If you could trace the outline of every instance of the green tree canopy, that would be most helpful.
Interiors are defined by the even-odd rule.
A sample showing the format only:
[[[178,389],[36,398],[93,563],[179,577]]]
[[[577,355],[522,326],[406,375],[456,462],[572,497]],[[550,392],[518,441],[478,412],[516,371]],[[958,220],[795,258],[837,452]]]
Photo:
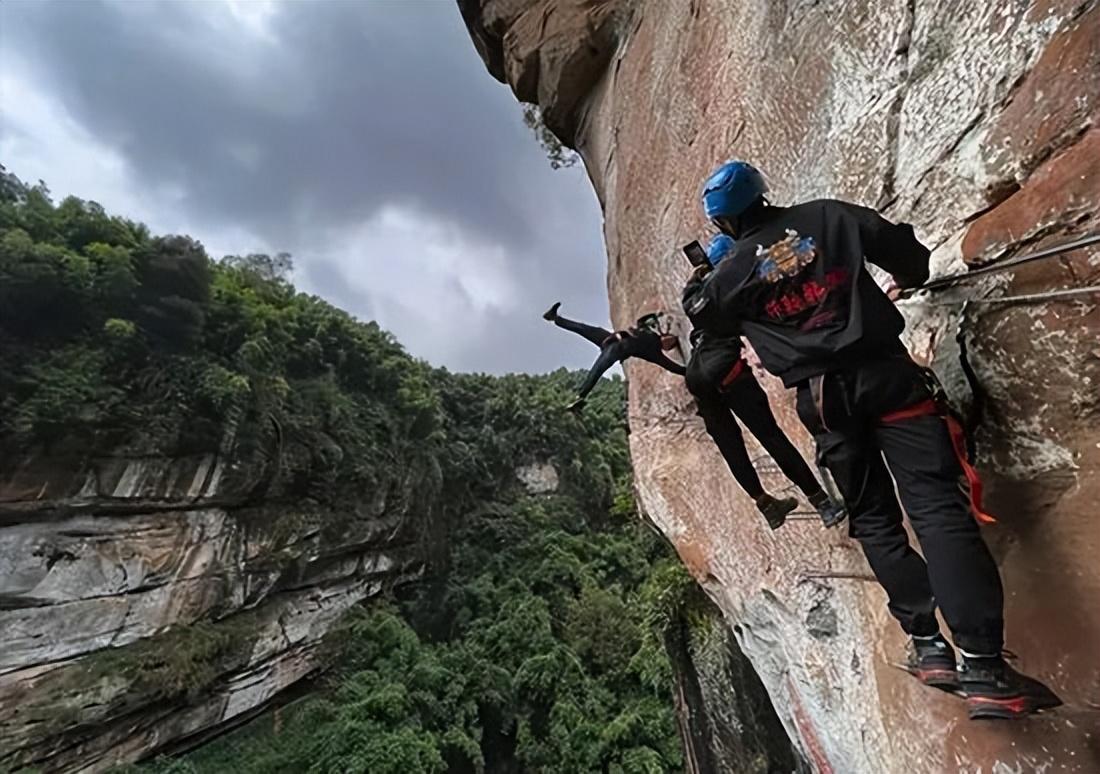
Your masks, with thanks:
[[[563,410],[580,376],[563,370],[543,376],[454,374],[411,358],[387,332],[293,288],[289,255],[246,255],[215,261],[189,236],[151,236],[143,226],[109,215],[97,204],[70,198],[55,206],[45,185],[29,186],[0,174],[0,457],[78,449],[81,454],[137,452],[166,455],[216,451],[233,457],[235,474],[265,487],[263,494],[324,512],[327,540],[340,541],[346,514],[355,512],[368,492],[402,499],[422,521],[419,539],[433,554],[426,579],[382,606],[356,611],[330,639],[335,658],[320,693],[288,708],[278,734],[269,716],[186,757],[152,766],[170,772],[545,772],[675,772],[682,766],[667,660],[649,633],[652,568],[668,558],[666,545],[634,517],[622,380],[608,380],[592,395],[582,421]],[[180,654],[158,654],[152,640],[141,647],[140,673],[173,675],[164,688],[174,696],[197,696],[218,679],[214,664],[225,646],[214,622],[199,622]],[[553,464],[560,483],[552,493],[529,493],[516,474],[520,465]]]

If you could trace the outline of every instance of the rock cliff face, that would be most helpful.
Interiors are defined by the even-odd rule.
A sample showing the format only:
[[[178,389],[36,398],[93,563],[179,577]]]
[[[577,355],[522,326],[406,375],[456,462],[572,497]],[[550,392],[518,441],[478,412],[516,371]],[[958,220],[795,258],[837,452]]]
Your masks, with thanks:
[[[785,734],[762,682],[741,650],[732,630],[727,626],[721,612],[694,586],[688,599],[682,601],[665,635],[664,646],[674,670],[676,707],[685,754],[685,770],[690,774],[725,772],[801,774],[809,770],[808,765]]]
[[[420,525],[433,496],[432,477],[415,470],[372,499],[341,513],[257,499],[233,455],[206,454],[189,458],[103,457],[25,460],[3,467],[0,499],[0,769],[96,772],[202,736],[240,720],[318,667],[320,638],[340,615],[357,602],[421,572],[425,551]]]
[[[910,221],[934,251],[934,272],[957,270],[974,259],[1013,254],[1100,229],[1100,3],[1065,0],[965,4],[943,0],[806,1],[630,0],[458,0],[471,35],[492,75],[509,84],[519,99],[540,104],[547,125],[580,153],[604,208],[612,317],[619,326],[654,308],[676,311],[687,264],[675,248],[704,232],[697,186],[714,164],[733,156],[751,159],[767,173],[778,203],[830,195],[877,206],[896,220]],[[1038,264],[956,293],[904,303],[913,354],[938,369],[951,391],[964,398],[954,334],[963,321],[972,362],[987,395],[979,458],[1000,523],[986,532],[1006,581],[1008,646],[1020,654],[1020,667],[1048,681],[1068,701],[1065,709],[1012,726],[969,724],[958,700],[930,691],[889,665],[904,644],[856,545],[842,534],[826,533],[810,519],[770,535],[711,448],[680,381],[645,364],[628,366],[633,461],[644,507],[718,605],[765,685],[788,733],[815,770],[841,772],[1100,771],[1100,616],[1100,534],[1094,507],[1100,496],[1100,312],[1094,302],[997,303],[996,297],[1098,283],[1100,250]],[[780,420],[809,452],[791,397],[767,380]],[[980,299],[962,309],[963,294]]]

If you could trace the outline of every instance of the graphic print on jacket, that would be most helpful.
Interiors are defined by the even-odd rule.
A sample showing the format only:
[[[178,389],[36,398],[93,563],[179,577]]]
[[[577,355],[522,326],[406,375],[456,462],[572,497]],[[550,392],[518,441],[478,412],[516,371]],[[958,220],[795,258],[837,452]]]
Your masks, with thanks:
[[[767,246],[757,245],[754,277],[765,283],[778,286],[764,305],[764,313],[772,320],[794,325],[800,330],[809,331],[835,321],[845,306],[846,287],[850,274],[845,268],[834,268],[824,273],[820,280],[806,270],[818,256],[817,244],[812,236],[803,236],[793,229],[786,229],[784,239]]]
[[[754,274],[768,283],[776,283],[785,277],[790,277],[799,273],[801,269],[813,261],[817,254],[815,242],[812,237],[802,237],[795,230],[787,229],[785,239],[766,247],[758,244],[756,253],[757,263]]]

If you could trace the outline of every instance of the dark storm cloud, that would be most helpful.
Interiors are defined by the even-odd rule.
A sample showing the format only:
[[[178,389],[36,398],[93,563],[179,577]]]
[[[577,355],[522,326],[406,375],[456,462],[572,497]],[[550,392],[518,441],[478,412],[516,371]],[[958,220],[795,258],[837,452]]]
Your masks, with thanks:
[[[197,227],[243,229],[267,248],[294,252],[303,284],[362,317],[377,315],[416,353],[461,369],[547,370],[563,360],[575,366],[589,359],[587,345],[547,331],[537,314],[559,296],[579,315],[607,318],[599,215],[592,194],[576,172],[554,173],[520,121],[518,104],[485,71],[465,33],[457,10],[449,0],[280,3],[265,17],[251,3],[7,2],[0,5],[3,49],[23,63],[36,88],[47,92],[98,141],[122,155],[138,188],[176,191],[173,201]],[[461,336],[460,324],[441,331],[437,311],[418,307],[438,302],[453,280],[444,276],[423,300],[397,273],[416,273],[422,246],[409,228],[380,243],[362,229],[392,210],[415,214],[442,245],[462,243],[464,272],[496,272],[493,282],[455,285],[452,310],[475,336]],[[506,254],[507,265],[479,264],[475,255],[481,252]],[[366,259],[359,251],[367,244],[391,253]],[[96,191],[71,191],[92,199]]]
[[[458,12],[433,2],[281,3],[269,21],[272,39],[242,37],[234,27],[220,27],[185,3],[149,5],[91,2],[15,3],[13,25],[27,25],[12,43],[29,42],[21,52],[42,69],[77,119],[109,143],[116,144],[143,173],[186,188],[188,206],[212,217],[249,220],[284,240],[298,223],[284,220],[288,208],[326,222],[359,217],[387,201],[407,200],[464,222],[518,239],[531,234],[525,219],[504,185],[531,160],[527,140],[516,125],[516,107],[484,96],[497,88],[484,72],[473,73],[469,53],[454,46]],[[482,193],[480,206],[472,204],[471,189]],[[480,137],[495,137],[496,143],[475,142]]]

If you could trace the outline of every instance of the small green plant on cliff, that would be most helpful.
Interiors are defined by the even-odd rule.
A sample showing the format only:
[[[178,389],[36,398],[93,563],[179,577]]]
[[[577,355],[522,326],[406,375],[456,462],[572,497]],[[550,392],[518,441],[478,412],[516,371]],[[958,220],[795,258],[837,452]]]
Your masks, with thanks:
[[[222,675],[245,660],[251,647],[251,640],[255,633],[256,620],[253,615],[244,613],[221,622],[201,621],[174,627],[166,632],[126,647],[99,651],[84,661],[86,678],[90,682],[105,678],[123,678],[131,682],[135,690],[146,696],[154,696],[165,699],[198,697]]]
[[[522,108],[523,112],[523,120],[526,126],[531,130],[539,144],[544,150],[553,169],[572,167],[579,162],[580,158],[576,152],[564,145],[558,137],[546,126],[539,105],[524,103]]]
[[[705,641],[719,619],[711,603],[699,586],[677,559],[669,557],[654,564],[639,592],[638,607],[642,611],[641,642],[632,662],[632,667],[647,684],[656,687],[669,684],[672,680],[671,667],[667,654],[667,643],[679,627],[685,627],[691,631],[694,639]]]

